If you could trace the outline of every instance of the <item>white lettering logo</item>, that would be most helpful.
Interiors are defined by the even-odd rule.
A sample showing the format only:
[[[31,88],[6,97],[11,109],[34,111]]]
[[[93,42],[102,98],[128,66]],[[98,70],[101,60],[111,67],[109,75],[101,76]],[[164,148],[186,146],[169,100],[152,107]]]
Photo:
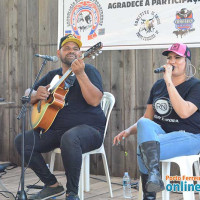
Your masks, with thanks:
[[[154,108],[158,114],[162,116],[162,117],[166,117],[167,116],[171,113],[172,109],[171,103],[170,103],[169,99],[163,98],[162,99],[158,99],[155,101],[153,107],[154,105]]]

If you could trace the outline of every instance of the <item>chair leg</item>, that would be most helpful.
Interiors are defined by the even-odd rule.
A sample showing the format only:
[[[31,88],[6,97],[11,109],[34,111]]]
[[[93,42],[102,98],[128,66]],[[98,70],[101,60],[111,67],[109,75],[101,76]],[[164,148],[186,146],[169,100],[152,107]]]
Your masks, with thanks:
[[[170,162],[162,162],[162,179],[164,183],[165,188],[167,185],[168,184],[170,183],[169,178],[167,181],[166,178],[167,175],[170,176],[170,172],[171,164]],[[170,198],[170,192],[165,189],[165,190],[162,191],[162,200],[169,200]]]
[[[55,161],[55,154],[56,154],[53,150],[51,154],[50,164],[49,168],[51,173],[53,173]]]
[[[140,175],[139,186],[139,191],[138,196],[138,200],[143,200],[143,195],[142,184],[141,177]]]
[[[198,177],[200,176],[200,170],[199,165],[199,161],[198,161],[194,162],[195,175]],[[197,181],[197,184],[200,184],[200,181]],[[199,193],[199,200],[200,200],[200,191]]]
[[[89,192],[90,190],[90,155],[86,155],[84,159],[84,187],[85,185],[84,190],[85,192]]]
[[[111,182],[110,178],[109,171],[108,167],[107,162],[105,151],[103,148],[103,153],[101,153],[102,155],[104,167],[106,175],[108,185],[109,185],[110,196],[112,199],[113,196]]]
[[[179,164],[180,168],[180,172],[181,176],[186,175],[190,177],[194,176],[193,175],[193,162],[195,161],[188,162],[188,161],[187,159],[183,165],[183,162],[180,166]],[[195,200],[194,193],[194,191],[183,191],[183,199],[186,200]],[[188,186],[189,184],[193,184],[195,182],[191,181],[187,181]]]
[[[82,164],[80,176],[79,183],[79,189],[78,193],[80,200],[84,200],[84,163],[85,165],[84,161],[84,157],[83,155]]]

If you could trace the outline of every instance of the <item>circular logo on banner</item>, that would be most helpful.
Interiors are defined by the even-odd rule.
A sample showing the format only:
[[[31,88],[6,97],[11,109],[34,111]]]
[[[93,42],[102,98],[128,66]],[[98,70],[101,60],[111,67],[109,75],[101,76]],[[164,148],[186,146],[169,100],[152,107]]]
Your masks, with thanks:
[[[160,24],[160,20],[157,14],[153,11],[146,10],[146,11],[141,12],[135,20],[134,25],[134,26],[138,27],[138,31],[136,33],[137,37],[145,41],[148,41],[154,39],[158,33],[159,33],[156,26]]]
[[[171,112],[172,110],[172,106],[169,100],[169,99],[162,97],[164,98],[160,98],[156,100],[153,104],[154,110],[156,110],[156,112],[160,115],[164,117],[168,116]]]
[[[90,40],[98,36],[96,32],[99,25],[102,25],[103,21],[103,11],[101,6],[98,2],[97,0],[91,0],[89,1],[82,1],[74,3],[70,6],[67,17],[67,24],[71,26],[72,30],[77,38],[81,39],[81,36],[87,36],[87,39]],[[65,30],[65,34],[69,33],[69,30]]]

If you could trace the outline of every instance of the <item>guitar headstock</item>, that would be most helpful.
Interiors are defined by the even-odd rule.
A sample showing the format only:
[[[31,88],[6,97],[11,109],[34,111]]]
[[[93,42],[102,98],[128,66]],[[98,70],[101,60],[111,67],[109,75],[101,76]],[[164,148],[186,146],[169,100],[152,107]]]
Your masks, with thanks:
[[[83,59],[87,57],[92,57],[94,60],[95,56],[98,56],[101,52],[102,54],[101,48],[102,50],[103,44],[102,42],[99,42],[93,46],[86,51],[83,55]]]

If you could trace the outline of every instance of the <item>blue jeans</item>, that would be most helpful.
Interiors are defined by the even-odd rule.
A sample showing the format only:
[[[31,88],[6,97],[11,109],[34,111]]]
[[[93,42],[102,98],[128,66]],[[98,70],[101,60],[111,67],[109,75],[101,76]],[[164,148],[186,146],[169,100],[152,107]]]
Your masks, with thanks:
[[[40,136],[39,132],[35,131],[29,131],[25,133],[25,143],[24,150],[26,164],[28,162],[32,153],[31,160],[29,166],[32,169],[45,185],[54,185],[57,181],[56,177],[50,172],[43,158],[42,153],[46,153],[56,148],[61,147],[61,153],[67,179],[67,183],[66,187],[67,189],[67,193],[72,192],[78,195],[78,187],[81,167],[82,161],[82,154],[91,151],[100,147],[102,143],[103,139],[103,134],[94,128],[87,125],[80,125],[67,130],[54,130],[50,129],[44,133]],[[22,134],[19,134],[15,139],[15,145],[19,154],[21,153],[21,144]],[[34,150],[32,149],[34,145]]]
[[[200,152],[200,134],[195,134],[187,132],[181,131],[176,131],[168,133],[165,132],[161,127],[161,126],[151,120],[150,120],[146,118],[141,118],[137,123],[137,154],[139,170],[144,174],[148,174],[148,171],[144,164],[143,160],[141,158],[139,147],[140,144],[149,141],[158,141],[160,144],[160,160],[167,159],[179,156],[183,156],[199,154]]]

